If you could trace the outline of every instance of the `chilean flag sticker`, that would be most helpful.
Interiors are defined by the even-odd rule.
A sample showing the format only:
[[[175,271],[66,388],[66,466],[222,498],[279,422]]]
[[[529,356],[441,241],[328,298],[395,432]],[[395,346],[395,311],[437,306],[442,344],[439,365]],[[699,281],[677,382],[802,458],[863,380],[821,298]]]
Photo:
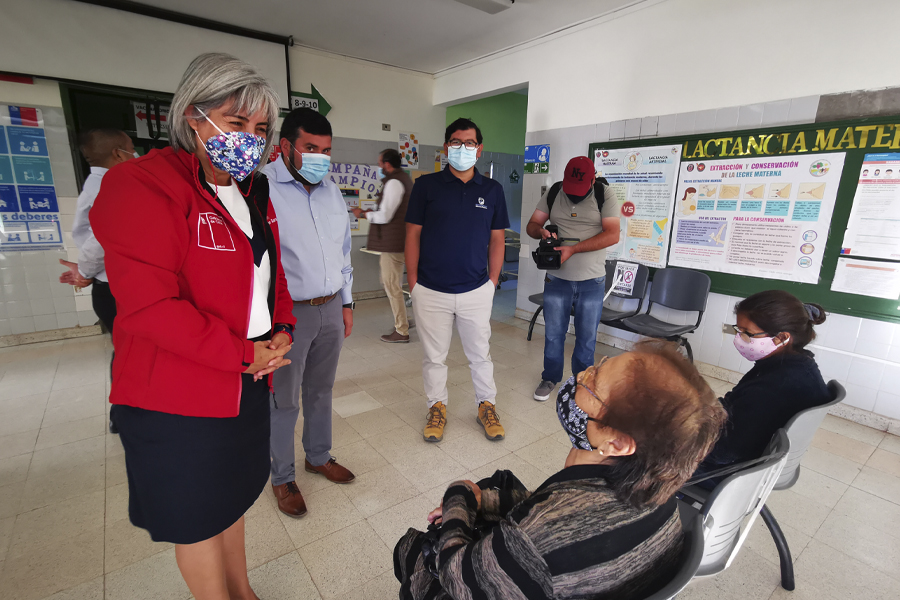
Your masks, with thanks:
[[[43,125],[42,113],[40,109],[32,107],[28,107],[8,105],[0,105],[0,124],[5,125],[15,125],[22,126],[39,127]]]

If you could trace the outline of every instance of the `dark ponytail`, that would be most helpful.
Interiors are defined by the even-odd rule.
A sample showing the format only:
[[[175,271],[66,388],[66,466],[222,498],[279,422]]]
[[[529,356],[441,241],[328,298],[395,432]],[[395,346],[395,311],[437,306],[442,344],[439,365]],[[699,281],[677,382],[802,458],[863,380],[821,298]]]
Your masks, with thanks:
[[[745,316],[772,337],[782,332],[790,334],[792,350],[799,351],[814,340],[816,336],[813,326],[823,323],[826,319],[825,308],[813,303],[803,303],[790,293],[780,290],[768,290],[752,295],[735,305],[735,313]]]

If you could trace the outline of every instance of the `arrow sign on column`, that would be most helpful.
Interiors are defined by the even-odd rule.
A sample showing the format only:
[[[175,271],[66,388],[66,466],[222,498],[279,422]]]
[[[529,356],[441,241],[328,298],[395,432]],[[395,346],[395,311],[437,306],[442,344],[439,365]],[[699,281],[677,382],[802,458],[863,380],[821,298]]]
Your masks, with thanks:
[[[324,98],[314,85],[311,85],[311,93],[291,92],[291,110],[302,107],[311,108],[326,117],[332,107]]]

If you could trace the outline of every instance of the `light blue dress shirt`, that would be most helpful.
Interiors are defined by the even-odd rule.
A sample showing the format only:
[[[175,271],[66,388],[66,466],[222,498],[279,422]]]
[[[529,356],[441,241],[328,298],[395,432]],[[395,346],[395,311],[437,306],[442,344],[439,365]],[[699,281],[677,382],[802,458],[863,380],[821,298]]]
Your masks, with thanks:
[[[270,184],[270,197],[276,213],[280,237],[281,261],[293,301],[301,301],[341,293],[342,304],[352,303],[352,268],[350,259],[351,245],[350,222],[346,204],[337,185],[327,178],[312,188],[310,194],[292,175],[280,157],[262,169]]]
[[[94,278],[103,282],[107,282],[104,260],[104,250],[93,235],[89,219],[89,212],[100,190],[102,178],[108,169],[97,167],[90,167],[90,174],[86,179],[81,193],[78,197],[72,231],[74,241],[79,250],[78,267],[80,274],[84,277],[89,279]]]

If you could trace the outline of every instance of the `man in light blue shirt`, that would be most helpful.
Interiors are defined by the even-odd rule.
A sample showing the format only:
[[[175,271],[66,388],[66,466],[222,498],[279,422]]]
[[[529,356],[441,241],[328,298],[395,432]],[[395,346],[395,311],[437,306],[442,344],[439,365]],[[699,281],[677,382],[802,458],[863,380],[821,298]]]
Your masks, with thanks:
[[[137,156],[132,140],[124,131],[113,129],[93,129],[80,134],[78,141],[79,148],[90,167],[90,174],[86,179],[77,201],[72,234],[79,253],[77,264],[60,259],[60,263],[68,269],[60,277],[60,282],[79,287],[91,286],[92,308],[108,332],[112,335],[116,313],[116,305],[106,275],[103,249],[93,234],[89,219],[89,213],[100,190],[103,176],[111,167]],[[115,410],[111,409],[109,427],[111,433],[118,433],[112,417]]]
[[[301,388],[304,420],[302,438],[306,458],[305,470],[321,474],[335,483],[349,483],[355,476],[330,455],[332,441],[332,392],[343,339],[351,333],[353,322],[352,280],[350,223],[346,205],[338,187],[329,179],[332,130],[326,118],[311,109],[297,109],[288,114],[282,125],[280,145],[283,155],[262,169],[269,179],[270,195],[279,223],[281,259],[294,305],[293,313],[297,318],[292,350],[285,356],[293,362],[274,373],[271,412],[271,432],[272,484],[280,511],[292,517],[301,517],[307,513],[305,502],[295,481],[294,432],[299,414]]]

